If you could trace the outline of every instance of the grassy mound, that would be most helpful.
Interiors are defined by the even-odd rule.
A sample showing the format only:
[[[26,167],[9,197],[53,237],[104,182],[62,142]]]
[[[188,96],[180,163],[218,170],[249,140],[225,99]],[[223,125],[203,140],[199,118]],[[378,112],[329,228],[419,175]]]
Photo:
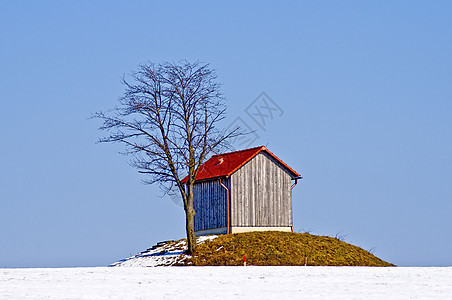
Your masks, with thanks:
[[[196,254],[184,262],[185,265],[206,266],[243,265],[243,257],[246,253],[248,265],[304,265],[304,258],[307,257],[307,265],[312,266],[395,266],[392,264],[384,261],[365,250],[332,237],[311,235],[307,233],[294,233],[286,232],[268,231],[266,232],[252,232],[224,235],[198,245],[196,250]]]

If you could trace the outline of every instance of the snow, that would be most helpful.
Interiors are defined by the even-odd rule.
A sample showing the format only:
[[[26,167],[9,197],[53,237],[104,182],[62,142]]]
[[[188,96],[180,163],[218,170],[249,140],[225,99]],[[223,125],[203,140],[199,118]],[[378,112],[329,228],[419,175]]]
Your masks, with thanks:
[[[183,261],[188,257],[184,252],[187,248],[186,242],[184,239],[179,241],[171,241],[161,242],[148,249],[130,257],[111,264],[110,267],[145,267],[168,266],[174,265]],[[197,244],[212,240],[218,236],[214,235],[210,235],[208,236],[201,236],[196,239]]]
[[[0,269],[0,299],[180,299],[289,299],[293,298],[322,299],[380,299],[384,298],[395,299],[452,299],[452,267],[391,267],[387,268],[369,267],[272,267],[242,266],[240,267],[163,267],[145,268],[141,267],[119,268],[100,267],[90,268],[32,269]]]
[[[174,241],[162,242],[138,254],[112,264],[115,268],[108,267],[40,269],[0,269],[0,299],[223,299],[290,299],[294,298],[313,299],[380,299],[384,298],[397,299],[452,299],[452,267],[385,267],[259,267],[255,266],[239,267],[170,267],[188,257],[183,253],[186,248],[186,241]],[[216,238],[216,236],[205,236],[197,239],[198,244]]]
[[[210,235],[206,236],[201,236],[197,238],[197,242],[198,244],[202,243],[206,241],[210,241],[216,238],[217,237],[219,236],[216,235]]]

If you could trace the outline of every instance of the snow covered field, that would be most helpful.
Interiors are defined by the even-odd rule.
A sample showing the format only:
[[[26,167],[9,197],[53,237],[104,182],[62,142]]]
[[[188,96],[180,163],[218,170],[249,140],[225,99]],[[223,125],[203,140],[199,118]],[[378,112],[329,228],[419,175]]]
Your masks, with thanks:
[[[89,268],[33,269],[0,269],[0,299],[179,299],[295,299],[299,298],[334,299],[340,298],[345,299],[452,299],[452,267],[436,268],[399,267],[393,268],[349,267],[249,267],[156,267],[152,268],[134,267],[112,268],[105,267]]]

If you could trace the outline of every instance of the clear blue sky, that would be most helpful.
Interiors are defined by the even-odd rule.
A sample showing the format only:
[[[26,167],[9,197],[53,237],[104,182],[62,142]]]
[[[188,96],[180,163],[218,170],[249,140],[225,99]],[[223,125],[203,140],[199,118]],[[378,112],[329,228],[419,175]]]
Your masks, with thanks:
[[[185,2],[167,1],[0,1],[0,96],[1,100],[0,195],[0,267],[48,267],[105,265],[143,250],[159,241],[184,237],[184,210],[167,198],[161,198],[157,187],[143,185],[139,174],[127,164],[127,158],[117,153],[118,146],[95,143],[99,135],[97,120],[87,120],[91,113],[113,107],[124,89],[119,79],[142,62],[177,61],[182,59],[208,61],[217,71],[230,107],[225,125],[238,117],[257,130],[259,137],[252,146],[264,145],[305,177],[293,192],[295,231],[309,230],[318,235],[346,235],[345,240],[373,251],[379,257],[401,266],[452,266],[452,85],[452,2],[448,1],[270,1]],[[266,131],[256,127],[244,110],[264,90],[284,112],[266,125]]]

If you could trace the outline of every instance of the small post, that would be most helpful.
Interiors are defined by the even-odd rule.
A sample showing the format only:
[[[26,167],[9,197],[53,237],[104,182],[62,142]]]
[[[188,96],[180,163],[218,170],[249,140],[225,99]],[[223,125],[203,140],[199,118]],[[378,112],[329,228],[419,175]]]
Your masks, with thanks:
[[[307,257],[305,257],[304,260],[304,266],[307,266]]]
[[[244,256],[244,266],[246,266],[246,253]]]

